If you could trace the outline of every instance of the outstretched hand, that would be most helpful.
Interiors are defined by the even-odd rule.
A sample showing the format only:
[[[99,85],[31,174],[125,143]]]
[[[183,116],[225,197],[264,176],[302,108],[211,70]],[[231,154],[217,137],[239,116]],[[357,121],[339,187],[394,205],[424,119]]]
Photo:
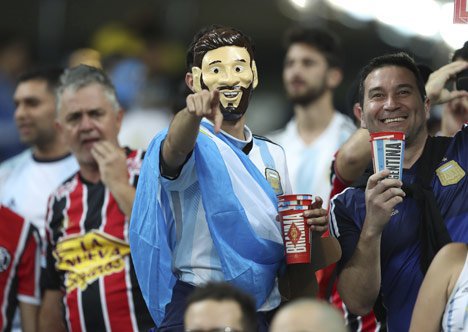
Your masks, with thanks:
[[[214,129],[217,134],[220,131],[223,119],[223,116],[220,110],[219,106],[220,98],[220,94],[218,90],[209,91],[207,90],[202,90],[202,91],[189,95],[186,100],[187,106],[187,111],[191,114],[197,117],[205,117],[214,123]]]

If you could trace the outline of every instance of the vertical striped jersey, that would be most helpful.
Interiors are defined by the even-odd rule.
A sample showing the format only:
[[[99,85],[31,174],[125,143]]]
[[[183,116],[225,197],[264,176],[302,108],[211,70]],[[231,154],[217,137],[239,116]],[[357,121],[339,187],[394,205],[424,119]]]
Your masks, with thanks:
[[[27,303],[35,305],[40,305],[40,300],[39,279],[40,273],[40,239],[37,229],[30,223],[9,209],[0,205],[0,317],[0,331],[10,331],[15,310],[19,302]]]
[[[56,190],[50,198],[47,219],[47,267],[43,281],[45,289],[62,289],[65,293],[64,299],[65,321],[70,331],[146,331],[154,325],[145,304],[135,275],[128,242],[128,232],[129,220],[120,209],[112,194],[101,182],[95,184],[87,182],[77,173]],[[140,150],[131,151],[127,149],[127,164],[130,182],[136,186],[144,153]]]

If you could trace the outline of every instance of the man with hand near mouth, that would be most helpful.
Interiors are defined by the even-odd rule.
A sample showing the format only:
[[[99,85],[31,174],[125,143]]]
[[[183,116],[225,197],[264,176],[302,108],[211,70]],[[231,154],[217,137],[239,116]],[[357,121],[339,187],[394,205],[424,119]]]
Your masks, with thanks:
[[[183,319],[185,300],[196,287],[211,281],[226,281],[255,297],[259,331],[267,331],[272,312],[279,306],[281,299],[278,288],[277,276],[284,257],[284,249],[279,224],[276,220],[277,210],[277,196],[290,192],[285,156],[281,147],[261,137],[255,136],[245,124],[245,116],[251,92],[258,84],[258,75],[251,40],[238,30],[229,27],[211,26],[201,31],[195,36],[187,54],[187,66],[186,83],[193,92],[186,100],[187,107],[177,113],[168,130],[157,135],[149,148],[143,167],[132,214],[130,241],[138,278],[146,301],[159,331],[183,331]],[[305,212],[309,224],[320,232],[326,229],[326,210],[318,208]]]
[[[79,171],[69,178],[50,196],[47,218],[47,266],[42,280],[45,291],[40,314],[40,330],[45,331],[137,331],[148,330],[153,324],[134,274],[128,241],[129,220],[144,151],[120,148],[117,138],[124,112],[118,103],[112,83],[102,70],[83,64],[65,71],[61,78],[61,83],[57,91],[57,124],[79,165]]]
[[[362,111],[362,126],[372,132],[404,131],[406,137],[402,181],[387,178],[389,171],[385,170],[371,175],[368,179],[366,188],[351,187],[334,197],[330,209],[330,233],[340,241],[343,256],[338,264],[338,290],[343,301],[351,312],[362,315],[370,311],[380,293],[387,312],[387,326],[389,331],[407,331],[418,292],[430,261],[442,246],[451,241],[468,242],[468,202],[466,198],[468,183],[466,174],[468,170],[468,129],[467,125],[452,138],[443,139],[446,145],[440,145],[441,139],[428,137],[426,123],[430,106],[423,80],[413,60],[403,52],[374,58],[361,72],[359,92],[359,100]],[[427,90],[439,96],[447,79],[436,80],[432,78],[431,83],[442,83],[437,93],[433,85]]]

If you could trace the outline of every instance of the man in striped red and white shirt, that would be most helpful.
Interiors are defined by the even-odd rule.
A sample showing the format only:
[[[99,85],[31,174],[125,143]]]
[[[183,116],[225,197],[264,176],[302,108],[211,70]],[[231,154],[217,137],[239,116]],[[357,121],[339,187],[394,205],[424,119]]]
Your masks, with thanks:
[[[38,232],[33,225],[3,205],[0,205],[0,331],[10,331],[13,317],[18,304],[21,312],[21,320],[22,330],[26,332],[31,331],[36,331],[37,323],[37,315],[40,302],[39,280],[40,272],[40,240]]]
[[[103,71],[89,66],[81,65],[64,72],[57,94],[58,125],[78,162],[81,169],[60,186],[50,197],[47,218],[47,267],[43,280],[45,292],[40,318],[41,330],[98,331],[138,331],[147,330],[154,325],[141,294],[134,271],[128,243],[128,226],[135,193],[135,189],[144,153],[140,150],[133,151],[119,147],[117,138],[123,114],[115,95],[114,87]]]

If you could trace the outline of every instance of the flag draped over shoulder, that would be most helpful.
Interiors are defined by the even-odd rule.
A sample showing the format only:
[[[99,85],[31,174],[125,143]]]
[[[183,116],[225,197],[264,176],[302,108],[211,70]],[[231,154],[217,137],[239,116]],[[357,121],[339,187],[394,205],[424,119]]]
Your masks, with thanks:
[[[257,309],[263,304],[273,288],[278,270],[284,256],[281,235],[276,220],[276,196],[267,181],[250,159],[239,149],[231,144],[228,139],[221,134],[214,134],[212,125],[206,122],[202,122],[192,158],[195,158],[196,171],[209,230],[220,259],[225,280],[255,297]],[[164,317],[164,308],[170,300],[176,279],[171,267],[172,251],[176,245],[175,240],[175,223],[170,207],[170,201],[160,183],[159,161],[161,143],[168,133],[162,132],[154,138],[145,156],[141,171],[131,218],[129,239],[133,261],[143,296],[154,320],[158,326]]]

